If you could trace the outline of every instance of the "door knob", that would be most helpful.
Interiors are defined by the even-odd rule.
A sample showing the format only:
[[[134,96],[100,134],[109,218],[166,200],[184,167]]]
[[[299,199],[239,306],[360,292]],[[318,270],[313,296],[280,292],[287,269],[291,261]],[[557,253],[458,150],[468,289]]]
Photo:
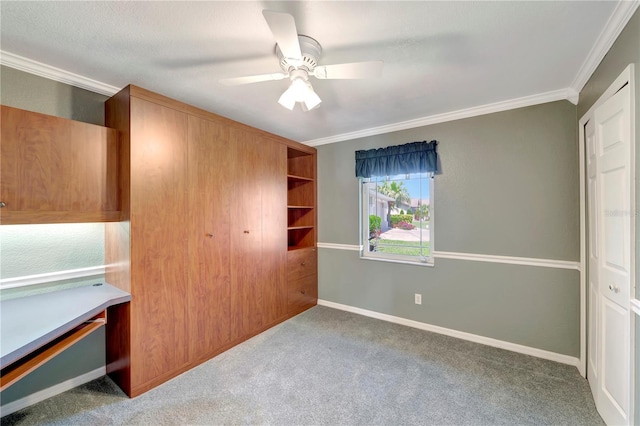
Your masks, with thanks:
[[[0,208],[6,207],[6,203],[4,202],[0,202]]]
[[[301,264],[301,266],[305,266],[307,264],[303,261]]]
[[[213,233],[209,233],[205,235],[208,237],[211,238],[215,235]]]
[[[608,287],[609,287],[609,291],[610,290],[617,294],[618,293],[620,292],[620,288],[616,286],[614,286],[610,284]]]
[[[249,230],[245,230],[243,231],[245,234],[249,234],[251,232]]]

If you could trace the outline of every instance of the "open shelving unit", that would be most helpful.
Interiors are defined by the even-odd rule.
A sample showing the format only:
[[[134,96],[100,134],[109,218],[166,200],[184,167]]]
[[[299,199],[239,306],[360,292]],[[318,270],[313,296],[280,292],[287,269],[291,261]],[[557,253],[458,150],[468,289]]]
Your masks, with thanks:
[[[316,171],[314,154],[289,147],[287,151],[288,170],[287,174],[288,188],[287,204],[288,214],[288,250],[294,250],[311,247],[315,247],[316,233]]]

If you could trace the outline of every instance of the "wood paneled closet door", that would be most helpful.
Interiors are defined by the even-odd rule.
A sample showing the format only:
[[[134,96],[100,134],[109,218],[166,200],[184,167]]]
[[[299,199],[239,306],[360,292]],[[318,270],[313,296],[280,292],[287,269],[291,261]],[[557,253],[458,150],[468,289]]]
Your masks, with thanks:
[[[229,143],[229,128],[219,123],[189,115],[189,186],[188,190],[189,204],[186,224],[189,229],[189,290],[188,294],[189,312],[190,360],[196,360],[209,357],[231,341],[230,314],[231,283],[230,270],[230,235],[233,224],[230,208],[231,203],[235,195],[233,186],[234,178],[232,163],[235,159],[234,149]]]
[[[131,137],[130,153],[131,157],[130,205],[131,241],[131,289],[132,293],[131,312],[131,378],[134,395],[137,387],[149,387],[148,383],[170,374],[188,362],[187,339],[187,299],[185,291],[187,287],[187,247],[188,231],[185,214],[187,203],[187,114],[132,96],[130,103]]]
[[[286,235],[283,231],[286,227],[286,147],[245,128],[238,126],[230,129],[230,146],[235,147],[234,195],[230,207],[232,221],[231,232],[232,329],[232,340],[259,332],[269,324],[284,316],[286,307]]]

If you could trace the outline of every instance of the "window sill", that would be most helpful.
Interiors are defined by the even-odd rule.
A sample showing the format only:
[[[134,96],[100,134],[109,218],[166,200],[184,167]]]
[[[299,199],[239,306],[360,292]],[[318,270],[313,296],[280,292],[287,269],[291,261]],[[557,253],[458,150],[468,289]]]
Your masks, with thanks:
[[[426,267],[433,267],[435,266],[433,258],[426,262],[415,261],[405,260],[391,259],[379,257],[367,256],[362,256],[361,254],[360,258],[361,260],[374,261],[391,263],[404,264]]]

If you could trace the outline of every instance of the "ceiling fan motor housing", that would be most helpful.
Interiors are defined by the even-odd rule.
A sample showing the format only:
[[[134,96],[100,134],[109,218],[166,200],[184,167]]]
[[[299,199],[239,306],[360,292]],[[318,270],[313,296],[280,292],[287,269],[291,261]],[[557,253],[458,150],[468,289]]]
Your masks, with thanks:
[[[295,64],[291,63],[285,58],[277,44],[276,45],[276,53],[279,60],[281,69],[286,73],[290,72],[290,70],[302,67],[306,68],[308,71],[312,71],[317,65],[322,53],[322,46],[314,39],[304,35],[298,35],[298,38],[302,55],[302,64]]]

